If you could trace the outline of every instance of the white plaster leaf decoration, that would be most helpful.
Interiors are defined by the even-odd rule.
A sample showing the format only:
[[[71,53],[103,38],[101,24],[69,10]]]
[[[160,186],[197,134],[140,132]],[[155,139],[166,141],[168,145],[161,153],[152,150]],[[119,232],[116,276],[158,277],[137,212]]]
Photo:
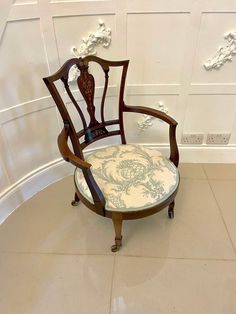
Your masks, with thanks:
[[[205,69],[207,70],[218,69],[222,66],[223,66],[225,62],[230,61],[232,61],[232,57],[236,54],[236,31],[232,31],[225,34],[224,37],[227,41],[227,44],[224,46],[220,46],[217,51],[215,55],[211,58],[208,59],[204,64]]]
[[[138,127],[140,130],[140,132],[144,132],[147,128],[153,125],[153,121],[155,118],[155,117],[145,114],[143,114],[141,118],[137,121]],[[156,109],[165,113],[168,113],[168,108],[164,106],[163,102],[159,102],[155,107]],[[161,119],[160,121],[162,121]]]
[[[110,46],[111,40],[111,29],[106,27],[104,22],[100,20],[97,29],[94,33],[90,33],[87,38],[83,38],[79,49],[78,51],[76,47],[72,47],[72,51],[76,57],[84,57],[88,55],[93,55],[97,54],[97,50],[94,48],[100,45],[101,45],[106,48]]]
[[[82,44],[80,45],[79,50],[75,47],[71,47],[71,51],[75,57],[84,57],[88,55],[96,55],[97,53],[96,47],[100,45],[104,47],[104,48],[108,48],[110,46],[111,42],[111,29],[106,27],[104,22],[100,20],[97,29],[94,33],[90,33],[87,38],[83,38],[82,40]],[[79,72],[76,66],[73,66],[70,71],[69,76],[69,82],[74,81],[78,76],[78,72]]]

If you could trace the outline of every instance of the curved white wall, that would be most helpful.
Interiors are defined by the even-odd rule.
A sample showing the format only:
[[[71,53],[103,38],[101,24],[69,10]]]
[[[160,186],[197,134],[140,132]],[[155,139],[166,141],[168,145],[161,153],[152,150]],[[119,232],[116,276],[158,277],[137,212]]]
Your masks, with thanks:
[[[219,46],[226,44],[223,36],[227,31],[236,31],[236,0],[226,2],[218,0],[201,1],[191,0],[168,1],[160,0],[132,0],[83,1],[17,0],[11,1],[3,0],[1,4],[0,21],[0,174],[0,221],[4,219],[15,207],[48,184],[72,172],[73,168],[61,161],[56,144],[57,135],[62,126],[55,107],[41,78],[57,70],[62,63],[71,57],[71,47],[80,45],[81,39],[96,29],[98,21],[101,18],[112,31],[112,44],[108,49],[98,48],[98,56],[112,60],[128,58],[131,60],[127,82],[127,103],[141,105],[156,105],[160,100],[179,123],[178,132],[179,143],[182,133],[231,133],[230,143],[223,147],[211,147],[205,144],[195,147],[180,145],[182,161],[197,162],[236,162],[236,56],[218,70],[206,71],[202,65],[208,58],[214,55]],[[167,137],[163,130],[164,126],[158,121],[141,134],[136,124],[139,117],[135,116],[127,124],[129,142],[142,142],[155,143],[158,134],[161,149],[166,149]],[[110,101],[115,104],[114,92],[111,88]],[[156,132],[158,125],[161,132]]]

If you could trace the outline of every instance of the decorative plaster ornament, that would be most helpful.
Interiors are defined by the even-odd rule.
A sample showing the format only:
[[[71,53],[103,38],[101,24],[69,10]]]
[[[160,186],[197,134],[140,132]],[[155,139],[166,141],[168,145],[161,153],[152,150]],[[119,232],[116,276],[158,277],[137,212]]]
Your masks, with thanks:
[[[141,118],[137,121],[138,127],[140,130],[140,132],[144,132],[147,128],[153,125],[153,121],[155,118],[155,117],[145,114],[143,114]],[[168,113],[168,108],[165,107],[163,103],[164,102],[160,102],[155,106],[155,110],[156,109],[165,113]],[[162,121],[161,119],[160,121]]]
[[[90,33],[87,38],[83,38],[82,40],[82,44],[80,45],[79,50],[75,47],[72,47],[71,50],[75,57],[84,57],[88,55],[95,55],[97,54],[97,50],[95,48],[100,45],[101,45],[105,48],[109,47],[111,42],[111,30],[110,28],[106,28],[105,23],[99,19],[99,23],[97,29],[94,33]],[[76,80],[78,76],[79,71],[76,66],[73,66],[70,71],[69,76],[69,82]]]
[[[214,57],[208,59],[204,64],[205,69],[208,70],[215,69],[213,68],[218,69],[227,61],[232,61],[232,57],[236,54],[236,31],[232,31],[225,34],[224,37],[227,41],[227,44],[224,46],[220,46],[217,51]]]

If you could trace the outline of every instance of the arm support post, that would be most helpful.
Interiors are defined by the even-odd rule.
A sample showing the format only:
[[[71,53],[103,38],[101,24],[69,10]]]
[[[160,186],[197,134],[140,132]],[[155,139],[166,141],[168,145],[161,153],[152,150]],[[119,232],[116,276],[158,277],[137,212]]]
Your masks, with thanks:
[[[169,159],[174,163],[176,167],[178,167],[179,159],[179,155],[177,143],[176,138],[176,128],[178,123],[172,118],[166,114],[158,110],[141,106],[128,106],[124,104],[123,111],[124,112],[134,112],[149,115],[162,120],[163,121],[169,124],[169,135],[170,151],[170,155]]]

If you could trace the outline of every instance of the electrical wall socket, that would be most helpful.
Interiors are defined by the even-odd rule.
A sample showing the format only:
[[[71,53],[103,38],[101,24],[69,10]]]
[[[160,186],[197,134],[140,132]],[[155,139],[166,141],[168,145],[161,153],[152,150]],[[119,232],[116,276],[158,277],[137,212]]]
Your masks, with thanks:
[[[217,133],[210,133],[212,134],[207,134],[206,144],[215,145],[226,145],[230,142],[229,141],[231,134],[229,133],[221,133],[223,134]]]
[[[183,134],[182,137],[181,142],[182,144],[186,144],[201,145],[203,143],[204,135],[205,134]]]

